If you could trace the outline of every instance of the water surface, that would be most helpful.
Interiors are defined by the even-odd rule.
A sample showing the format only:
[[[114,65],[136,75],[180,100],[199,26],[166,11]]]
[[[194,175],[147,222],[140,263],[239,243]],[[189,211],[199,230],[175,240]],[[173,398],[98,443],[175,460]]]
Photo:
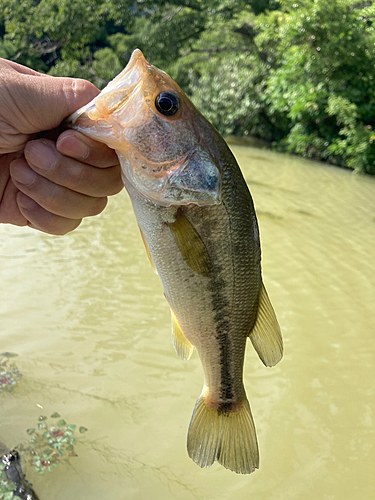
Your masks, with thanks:
[[[52,473],[39,476],[26,466],[25,470],[42,500],[97,499],[209,500],[213,499],[292,500],[370,499],[375,495],[374,459],[374,407],[375,199],[375,179],[354,175],[348,171],[248,147],[232,146],[254,198],[261,231],[264,280],[281,325],[285,343],[285,358],[273,369],[263,367],[249,341],[245,364],[245,383],[257,429],[261,458],[260,470],[248,476],[237,475],[216,464],[209,469],[201,469],[186,456],[186,434],[194,404],[202,388],[203,372],[196,352],[188,362],[179,360],[171,344],[170,315],[158,277],[152,273],[126,192],[111,199],[108,207],[101,216],[86,220],[75,232],[63,237],[48,236],[26,228],[0,226],[0,351],[14,351],[20,356],[16,360],[23,377],[13,393],[0,393],[0,439],[12,446],[27,437],[25,430],[35,425],[38,415],[59,412],[67,421],[89,428],[76,447],[77,455],[68,466],[60,466]]]

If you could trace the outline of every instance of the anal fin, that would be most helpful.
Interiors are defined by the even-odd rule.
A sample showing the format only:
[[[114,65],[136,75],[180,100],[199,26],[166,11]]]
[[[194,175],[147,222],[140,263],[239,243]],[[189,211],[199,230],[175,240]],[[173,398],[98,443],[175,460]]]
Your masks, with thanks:
[[[260,291],[258,312],[256,322],[249,336],[254,347],[263,363],[267,366],[274,366],[280,361],[283,355],[283,345],[280,328],[274,311],[263,283],[262,283]]]
[[[177,319],[172,310],[171,309],[172,323],[172,341],[175,349],[179,357],[184,360],[187,360],[191,357],[194,347],[186,337],[182,331]]]

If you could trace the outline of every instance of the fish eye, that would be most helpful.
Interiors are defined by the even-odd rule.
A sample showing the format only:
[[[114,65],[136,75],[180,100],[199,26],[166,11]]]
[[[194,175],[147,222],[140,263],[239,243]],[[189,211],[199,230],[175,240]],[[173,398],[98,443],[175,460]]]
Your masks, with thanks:
[[[156,109],[164,116],[172,116],[176,114],[180,107],[180,102],[178,98],[174,93],[167,91],[163,91],[156,97],[155,102]]]

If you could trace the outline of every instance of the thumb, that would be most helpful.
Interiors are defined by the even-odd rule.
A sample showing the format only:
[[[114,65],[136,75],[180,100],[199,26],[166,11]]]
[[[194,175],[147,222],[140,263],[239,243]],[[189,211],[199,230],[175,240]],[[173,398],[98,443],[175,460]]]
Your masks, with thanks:
[[[58,127],[63,120],[75,111],[89,102],[100,92],[94,85],[87,81],[82,79],[34,75],[20,75],[17,87],[16,95],[14,99],[17,105],[18,112],[22,114],[22,121],[17,123],[19,131],[26,134],[30,134],[48,130]]]

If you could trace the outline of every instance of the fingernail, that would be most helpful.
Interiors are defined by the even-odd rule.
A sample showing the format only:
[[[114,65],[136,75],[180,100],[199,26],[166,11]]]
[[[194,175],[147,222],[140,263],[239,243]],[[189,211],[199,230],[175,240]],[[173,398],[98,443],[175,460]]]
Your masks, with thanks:
[[[38,168],[42,170],[51,170],[55,164],[57,159],[56,151],[50,146],[46,143],[42,141],[38,140],[36,141],[31,141],[26,145],[25,150],[25,155],[29,163]]]
[[[20,206],[24,209],[27,210],[31,210],[37,206],[37,203],[33,200],[27,196],[23,193],[20,192],[17,197],[17,201]]]
[[[22,163],[16,160],[12,164],[11,177],[16,181],[23,185],[28,186],[32,184],[36,180],[37,175],[32,169],[27,166],[26,162],[23,161]]]
[[[82,160],[87,158],[89,154],[89,147],[83,142],[73,135],[67,135],[58,141],[58,148],[61,153],[68,156],[78,159]]]

